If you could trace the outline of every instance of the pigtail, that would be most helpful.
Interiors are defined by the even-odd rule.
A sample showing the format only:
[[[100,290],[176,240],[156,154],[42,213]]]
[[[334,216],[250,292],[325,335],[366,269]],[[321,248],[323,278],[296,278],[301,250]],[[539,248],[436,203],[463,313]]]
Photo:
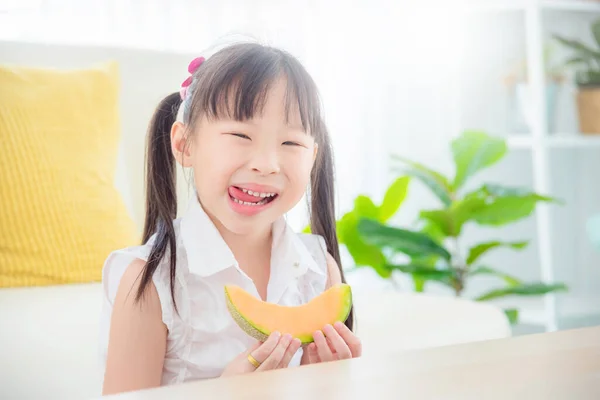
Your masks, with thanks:
[[[328,134],[322,131],[322,139],[319,145],[319,153],[321,153],[311,175],[311,207],[310,220],[311,232],[324,238],[328,252],[335,260],[340,270],[342,282],[346,283],[341,261],[336,229],[335,208],[334,177],[334,163],[332,150]],[[354,324],[354,308],[353,306],[345,323],[350,330],[353,330]]]
[[[175,305],[174,292],[174,282],[176,263],[176,238],[173,223],[177,213],[176,180],[176,168],[175,159],[171,152],[170,134],[172,126],[176,119],[178,110],[181,103],[180,93],[176,92],[163,99],[158,106],[152,118],[148,131],[146,147],[146,210],[145,221],[142,240],[145,244],[154,233],[156,236],[151,251],[142,275],[136,300],[141,298],[161,260],[168,254],[170,258],[170,277],[171,295]]]

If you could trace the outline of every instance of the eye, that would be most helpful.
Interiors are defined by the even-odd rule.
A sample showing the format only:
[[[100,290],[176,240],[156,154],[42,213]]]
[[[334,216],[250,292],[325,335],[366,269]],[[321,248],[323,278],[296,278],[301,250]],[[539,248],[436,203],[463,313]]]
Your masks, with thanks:
[[[250,137],[242,133],[231,133],[231,135],[239,137],[245,139],[250,139]]]
[[[302,146],[302,145],[296,142],[288,141],[287,141],[282,144],[286,145],[297,146]]]

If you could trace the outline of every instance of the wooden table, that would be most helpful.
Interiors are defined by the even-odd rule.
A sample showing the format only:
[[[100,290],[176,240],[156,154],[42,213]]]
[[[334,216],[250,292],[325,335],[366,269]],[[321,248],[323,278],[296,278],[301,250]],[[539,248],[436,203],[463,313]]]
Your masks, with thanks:
[[[216,379],[111,396],[116,400],[159,400],[208,399],[212,400],[237,399],[285,400],[290,399],[366,399],[370,400],[391,399],[446,399],[509,400],[600,399],[600,326],[575,330],[563,331],[407,352],[386,353],[383,342],[380,354],[357,359]]]

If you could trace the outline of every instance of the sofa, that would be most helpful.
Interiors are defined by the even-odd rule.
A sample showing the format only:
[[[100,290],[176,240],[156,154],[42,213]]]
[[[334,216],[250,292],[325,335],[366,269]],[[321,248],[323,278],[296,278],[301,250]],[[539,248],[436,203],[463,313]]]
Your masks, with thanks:
[[[101,303],[101,287],[99,282],[32,287],[0,288],[0,399],[82,399],[98,397],[101,393],[102,371],[98,348],[98,327]],[[149,50],[8,42],[0,42],[0,62],[40,67],[67,68],[83,67],[108,60],[117,60],[121,75],[120,107],[122,136],[115,184],[136,224],[141,227],[143,219],[143,203],[144,144],[147,122],[158,101],[166,94],[177,90],[186,73],[187,64],[195,55],[158,52]],[[494,306],[448,297],[398,291],[390,281],[382,281],[370,269],[361,269],[348,274],[348,281],[352,285],[358,320],[358,332],[364,342],[364,356],[392,349],[408,350],[507,337],[511,335],[510,326],[502,311]],[[187,198],[188,188],[181,174],[178,190],[182,199]],[[182,201],[180,209],[187,205]]]

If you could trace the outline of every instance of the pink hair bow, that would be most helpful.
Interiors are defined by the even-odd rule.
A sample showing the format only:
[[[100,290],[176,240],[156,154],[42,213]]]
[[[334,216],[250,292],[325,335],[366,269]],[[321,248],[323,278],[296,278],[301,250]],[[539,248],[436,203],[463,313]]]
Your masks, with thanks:
[[[188,66],[188,71],[191,75],[181,84],[180,95],[182,100],[185,100],[187,93],[188,88],[192,82],[194,73],[200,66],[205,61],[205,57],[197,57],[190,62]]]

